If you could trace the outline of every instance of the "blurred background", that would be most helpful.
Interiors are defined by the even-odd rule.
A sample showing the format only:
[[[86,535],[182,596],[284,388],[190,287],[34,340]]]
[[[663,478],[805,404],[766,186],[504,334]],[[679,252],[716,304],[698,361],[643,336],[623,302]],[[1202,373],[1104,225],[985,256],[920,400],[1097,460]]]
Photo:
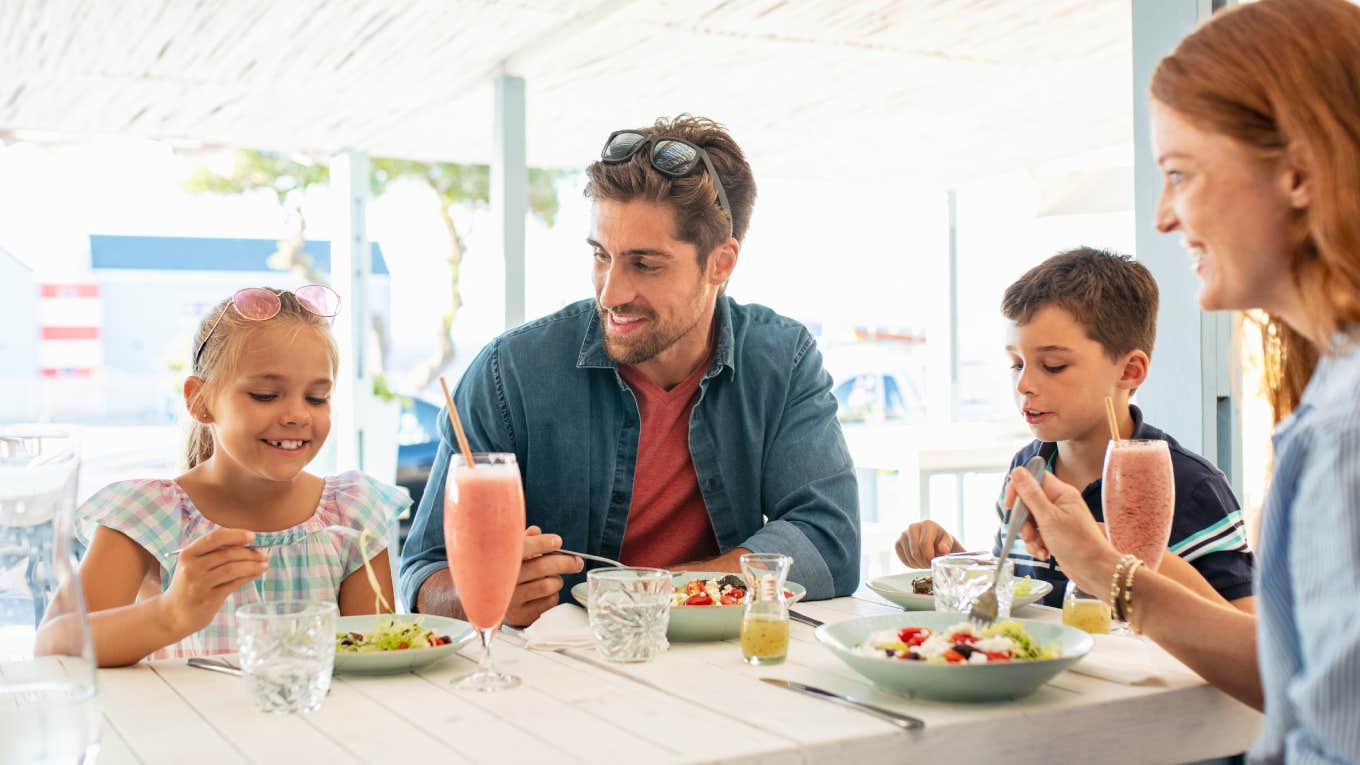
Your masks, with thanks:
[[[1174,241],[1151,243],[1146,205],[1158,182],[1146,173],[1139,107],[1146,65],[1186,31],[1207,4],[1058,0],[724,2],[640,0],[246,2],[192,3],[0,0],[0,420],[79,423],[87,443],[81,497],[113,479],[176,475],[182,450],[182,385],[193,329],[209,307],[244,286],[332,283],[347,302],[335,329],[346,351],[337,427],[317,472],[356,466],[421,493],[435,448],[439,373],[455,380],[480,347],[503,329],[591,295],[583,171],[610,131],[689,111],[726,124],[753,164],[760,194],[729,294],[803,321],[818,339],[860,477],[867,575],[893,570],[892,541],[914,519],[936,517],[973,548],[990,546],[996,493],[1011,454],[1031,437],[1014,409],[998,304],[1005,285],[1058,250],[1085,244],[1137,255],[1158,273],[1164,306],[1151,382],[1139,397],[1152,420],[1226,469],[1250,508],[1260,503],[1268,423],[1252,367],[1250,328],[1229,317],[1197,317],[1189,265]]]

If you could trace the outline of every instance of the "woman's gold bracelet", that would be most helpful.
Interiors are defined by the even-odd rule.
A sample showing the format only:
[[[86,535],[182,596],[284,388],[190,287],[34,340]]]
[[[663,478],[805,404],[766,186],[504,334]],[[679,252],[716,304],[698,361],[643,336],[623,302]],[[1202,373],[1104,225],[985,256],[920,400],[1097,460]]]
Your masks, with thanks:
[[[1119,564],[1115,565],[1114,572],[1110,578],[1110,607],[1114,609],[1114,617],[1121,621],[1127,621],[1125,614],[1125,607],[1129,604],[1126,593],[1127,583],[1132,580],[1131,571],[1143,562],[1135,555],[1131,553],[1119,559]]]
[[[1126,571],[1124,584],[1122,589],[1121,598],[1122,606],[1118,609],[1122,614],[1121,618],[1128,623],[1135,633],[1139,631],[1133,624],[1134,609],[1133,600],[1133,585],[1135,572],[1141,566],[1146,565],[1140,560],[1135,558]]]

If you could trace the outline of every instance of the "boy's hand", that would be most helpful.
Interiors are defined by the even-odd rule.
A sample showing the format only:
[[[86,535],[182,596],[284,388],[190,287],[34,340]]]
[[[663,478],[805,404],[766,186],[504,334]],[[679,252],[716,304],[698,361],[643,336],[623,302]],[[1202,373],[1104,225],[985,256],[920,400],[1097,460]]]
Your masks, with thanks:
[[[954,552],[961,552],[965,550],[957,540],[934,521],[927,520],[912,524],[901,535],[895,546],[896,554],[903,563],[912,568],[929,569],[933,558]]]
[[[240,529],[220,528],[206,534],[184,548],[180,554],[170,585],[162,597],[164,606],[168,611],[169,623],[177,634],[189,635],[209,625],[227,597],[245,584],[258,578],[267,570],[267,552],[246,547],[254,538],[254,532]]]
[[[531,526],[525,531],[523,555],[518,581],[504,620],[506,624],[517,627],[530,625],[544,612],[558,604],[560,591],[563,585],[562,574],[578,573],[584,568],[584,562],[576,556],[548,554],[562,547],[562,538],[555,534],[543,534],[538,526]]]

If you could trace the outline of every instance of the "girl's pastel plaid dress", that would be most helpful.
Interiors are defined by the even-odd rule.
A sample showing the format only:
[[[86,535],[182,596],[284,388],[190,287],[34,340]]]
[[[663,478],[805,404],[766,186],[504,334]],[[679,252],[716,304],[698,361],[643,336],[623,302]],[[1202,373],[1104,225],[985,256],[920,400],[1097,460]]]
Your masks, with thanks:
[[[338,525],[371,532],[363,542],[370,557],[386,549],[390,524],[411,504],[406,490],[386,484],[354,471],[324,478],[322,497],[314,514],[301,524],[281,531],[257,532],[253,545],[268,546],[268,571],[260,578],[229,595],[210,626],[148,656],[149,661],[237,651],[235,615],[236,607],[253,602],[298,599],[337,602],[340,586],[346,577],[364,567],[357,537],[324,530],[327,526]],[[160,564],[161,591],[168,589],[178,558],[170,553],[221,527],[203,516],[180,486],[173,480],[130,480],[111,484],[94,495],[81,507],[78,528],[87,545],[96,525],[102,525],[123,533],[151,553]]]

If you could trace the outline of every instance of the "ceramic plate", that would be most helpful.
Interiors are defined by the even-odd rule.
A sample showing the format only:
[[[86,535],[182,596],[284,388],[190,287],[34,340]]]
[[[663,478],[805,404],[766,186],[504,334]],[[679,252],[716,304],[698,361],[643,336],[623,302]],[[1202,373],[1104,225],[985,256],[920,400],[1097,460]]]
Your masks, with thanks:
[[[814,632],[818,640],[851,667],[884,689],[901,694],[952,701],[991,701],[1018,698],[1029,694],[1088,653],[1094,644],[1091,636],[1079,630],[1062,625],[1023,619],[1016,619],[1039,644],[1059,644],[1060,656],[1054,659],[986,664],[933,664],[857,654],[852,649],[877,631],[913,626],[924,626],[936,630],[946,629],[964,620],[957,614],[919,611],[852,619],[822,626]]]
[[[402,623],[417,619],[421,625],[432,630],[438,635],[451,637],[452,643],[434,647],[360,653],[336,652],[333,672],[340,674],[394,674],[421,668],[451,655],[475,638],[476,634],[471,625],[466,622],[451,618],[425,614],[402,614],[397,617]],[[377,618],[374,614],[340,617],[337,623],[337,632],[357,632],[366,634],[374,631]]]
[[[934,600],[932,595],[920,595],[913,591],[912,580],[921,576],[930,576],[932,572],[928,570],[913,570],[903,573],[875,578],[866,584],[869,589],[905,609],[919,611],[934,610]],[[1013,596],[1012,609],[1039,602],[1054,589],[1051,583],[1037,579],[1030,579],[1031,590],[1026,594]]]
[[[727,606],[674,606],[670,609],[667,639],[673,642],[715,641],[739,638],[744,605]],[[673,584],[678,587],[696,578],[709,579],[721,578],[732,572],[674,572]],[[588,583],[582,582],[572,587],[571,594],[578,603],[588,608]],[[787,581],[785,589],[793,594],[792,602],[796,602],[805,596],[806,591],[803,586]]]

